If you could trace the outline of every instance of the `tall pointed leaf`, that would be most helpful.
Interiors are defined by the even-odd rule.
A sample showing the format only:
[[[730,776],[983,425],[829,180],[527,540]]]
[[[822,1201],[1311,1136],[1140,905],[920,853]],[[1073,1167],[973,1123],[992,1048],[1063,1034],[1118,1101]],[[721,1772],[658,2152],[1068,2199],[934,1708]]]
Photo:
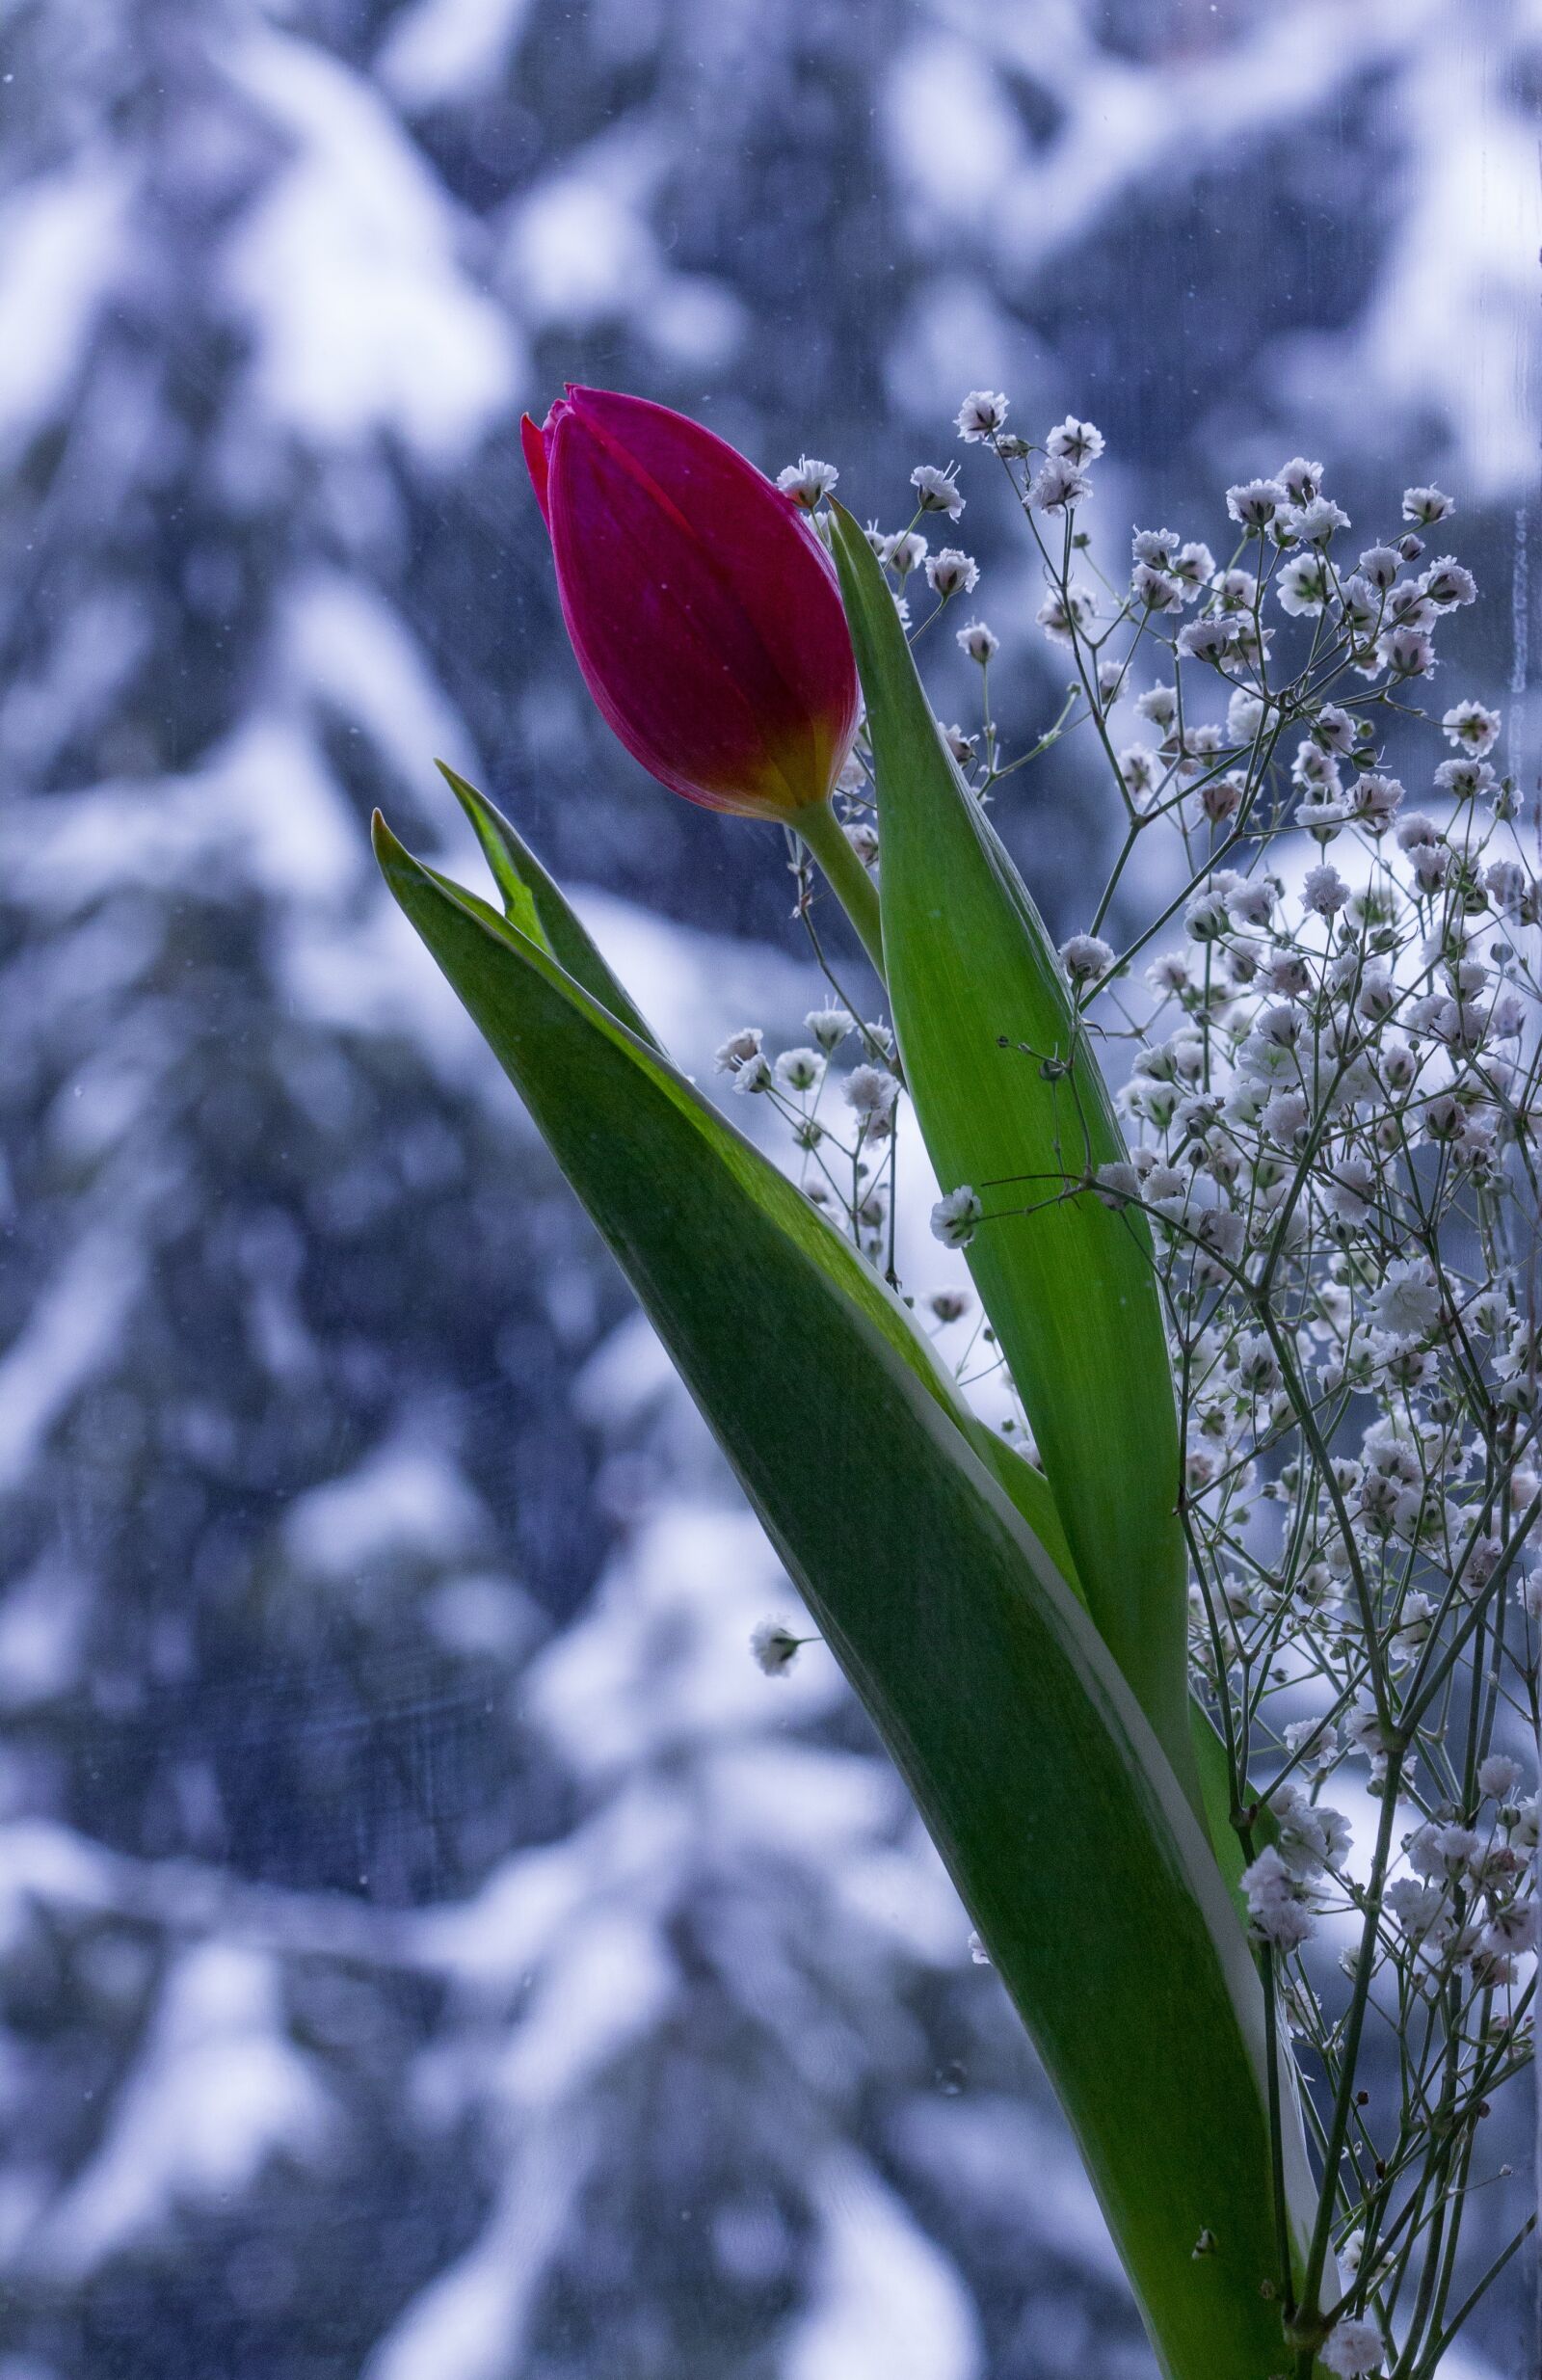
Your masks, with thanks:
[[[1080,1601],[1086,1600],[1047,1478],[977,1417],[917,1332],[908,1315],[841,1236],[817,1229],[802,1243],[845,1292],[864,1305],[905,1361],[913,1366],[1016,1507],[1046,1560]],[[508,819],[471,784],[440,762],[439,765],[477,836],[503,899],[506,920],[547,950],[590,996],[656,1048],[656,1042],[554,880]],[[1235,1892],[1244,1863],[1236,1833],[1231,1823],[1232,1786],[1226,1749],[1206,1713],[1191,1701],[1188,1714],[1209,1832],[1223,1874]],[[784,1225],[799,1230],[808,1222],[803,1200],[789,1200],[784,1188],[778,1191]],[[466,889],[436,876],[459,902],[492,921],[496,915]],[[1272,1835],[1273,1822],[1265,1811],[1254,1829],[1262,1837]]]
[[[837,1236],[657,1053],[625,1030],[535,943],[434,879],[380,828],[376,843],[390,886],[485,1034],[626,1272],[901,1770],[1061,2096],[1169,2380],[1265,2380],[1282,2363],[1278,2315],[1260,2294],[1273,2259],[1260,1989],[1213,1859],[1148,1722],[1096,1630],[947,1411],[880,1283],[842,1279]],[[1192,2255],[1202,2228],[1215,2234],[1214,2254]]]
[[[570,976],[632,1031],[657,1046],[654,1035],[542,863],[507,818],[480,791],[445,762],[436,764],[455,795],[478,838],[510,922],[545,948]]]
[[[889,993],[905,1073],[933,1164],[945,1191],[966,1183],[978,1190],[988,1217],[968,1248],[971,1272],[1024,1401],[1094,1618],[1192,1792],[1198,1791],[1188,1752],[1185,1546],[1176,1510],[1180,1464],[1170,1371],[1147,1237],[1138,1219],[1113,1212],[1077,1183],[1125,1151],[1107,1094],[1046,929],[1010,858],[943,743],[881,569],[861,528],[837,506],[833,538],[866,701],[877,783],[882,925]]]

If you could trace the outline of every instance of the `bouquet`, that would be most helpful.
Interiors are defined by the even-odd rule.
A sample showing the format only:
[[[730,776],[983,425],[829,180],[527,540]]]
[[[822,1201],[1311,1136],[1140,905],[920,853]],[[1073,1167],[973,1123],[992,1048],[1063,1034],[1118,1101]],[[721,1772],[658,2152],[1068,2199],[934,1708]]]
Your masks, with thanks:
[[[991,712],[997,635],[976,615],[955,628],[980,690],[968,727],[937,720],[916,665],[928,631],[973,594],[957,468],[917,467],[905,527],[864,527],[836,500],[837,470],[806,457],[772,482],[697,423],[627,395],[572,388],[524,441],[575,656],[605,719],[652,774],[685,797],[785,830],[801,916],[831,989],[801,1045],[773,1052],[749,1025],[718,1054],[731,1095],[774,1110],[787,1138],[781,1167],[677,1069],[517,829],[447,769],[487,858],[497,903],[421,866],[376,821],[386,878],[503,1064],[644,1304],[909,1786],[1055,2087],[1169,2380],[1424,2379],[1535,2215],[1480,2272],[1463,2255],[1464,2210],[1493,2174],[1483,2123],[1531,2054],[1539,1646],[1539,932],[1542,894],[1491,708],[1431,698],[1438,637],[1477,591],[1447,543],[1448,497],[1410,487],[1385,542],[1363,543],[1307,458],[1225,492],[1224,543],[1139,529],[1126,575],[1085,527],[1103,439],[1074,415],[1031,441],[994,390],[968,396],[957,428],[1023,524],[1044,584],[1036,622],[1066,662],[1065,701],[1036,744],[1009,753]],[[1056,948],[997,830],[1017,772],[1072,736],[1105,782],[1117,853],[1084,928]],[[940,1186],[931,1231],[960,1257],[960,1282],[920,1300],[898,1270],[895,1150],[917,1130]],[[862,938],[877,996],[854,991],[823,930],[832,896]],[[755,1651],[774,1674],[801,1640],[768,1622]],[[997,1421],[968,1393],[989,1376]]]

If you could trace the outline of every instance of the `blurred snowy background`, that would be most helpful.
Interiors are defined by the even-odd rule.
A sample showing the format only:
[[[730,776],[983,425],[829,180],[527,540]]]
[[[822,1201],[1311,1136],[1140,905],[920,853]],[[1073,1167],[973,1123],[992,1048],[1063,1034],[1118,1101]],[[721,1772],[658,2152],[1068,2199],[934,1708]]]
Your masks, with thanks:
[[[377,798],[411,842],[468,858],[429,763],[440,752],[504,801],[561,872],[688,1065],[747,1016],[794,1028],[812,991],[776,836],[693,813],[640,777],[592,717],[562,640],[516,433],[569,376],[633,388],[702,414],[771,469],[804,450],[837,460],[853,505],[896,524],[910,464],[946,458],[962,391],[998,385],[1034,427],[1075,407],[1109,436],[1099,502],[1115,540],[1133,518],[1214,536],[1207,494],[1302,449],[1352,511],[1384,521],[1405,479],[1441,478],[1486,588],[1461,691],[1500,695],[1523,767],[1536,509],[1538,0],[84,0],[0,5],[0,2380],[1143,2380],[1152,2368],[1089,2197],[1026,2049],[874,1744],[818,1647],[779,1686],[750,1665],[747,1631],[789,1597],[704,1434],[500,1080],[381,894],[363,832]],[[1052,715],[1057,679],[983,477],[968,517],[1011,736]],[[1056,760],[1000,810],[1062,930],[1102,829],[1074,765]],[[1529,2276],[1516,2269],[1449,2380],[1534,2370]]]

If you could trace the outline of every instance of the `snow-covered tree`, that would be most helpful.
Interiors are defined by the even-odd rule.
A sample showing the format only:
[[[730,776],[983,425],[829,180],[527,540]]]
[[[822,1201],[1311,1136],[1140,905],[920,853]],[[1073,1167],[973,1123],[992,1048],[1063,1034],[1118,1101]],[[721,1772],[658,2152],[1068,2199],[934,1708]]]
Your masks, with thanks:
[[[561,1185],[376,886],[363,828],[377,799],[429,846],[448,831],[428,765],[439,751],[519,813],[687,1063],[772,991],[790,1019],[811,998],[779,841],[670,804],[613,750],[576,689],[518,458],[518,420],[572,377],[635,387],[705,415],[768,466],[828,452],[856,506],[893,519],[969,385],[1009,387],[1022,414],[1099,413],[1137,464],[1107,500],[1158,505],[1224,455],[1241,471],[1310,431],[1351,465],[1448,472],[1508,540],[1535,450],[1514,358],[1532,301],[1534,10],[1499,0],[1470,40],[1460,0],[1240,9],[721,0],[13,0],[0,69],[0,1185],[8,1257],[0,1286],[0,2362],[3,2380],[198,2372],[293,2380],[699,2375],[701,2380],[971,2380],[1150,2367],[1077,2168],[994,1980],[820,1646],[767,1681],[745,1640],[786,1592]],[[1063,812],[1039,885],[1077,867],[1076,777],[1058,762],[1006,827]],[[997,673],[1009,727],[1053,715],[1053,673],[1024,646]],[[1004,518],[970,540],[1004,592],[1019,584]],[[781,973],[725,937],[782,938]]]

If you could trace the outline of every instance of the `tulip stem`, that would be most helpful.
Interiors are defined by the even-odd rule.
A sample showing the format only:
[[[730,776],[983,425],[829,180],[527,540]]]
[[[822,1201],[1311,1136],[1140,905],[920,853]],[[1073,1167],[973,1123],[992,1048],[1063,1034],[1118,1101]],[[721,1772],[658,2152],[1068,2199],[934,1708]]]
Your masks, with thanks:
[[[881,983],[885,979],[878,893],[872,879],[853,849],[828,800],[803,807],[795,814],[794,827],[813,856],[860,937]]]

